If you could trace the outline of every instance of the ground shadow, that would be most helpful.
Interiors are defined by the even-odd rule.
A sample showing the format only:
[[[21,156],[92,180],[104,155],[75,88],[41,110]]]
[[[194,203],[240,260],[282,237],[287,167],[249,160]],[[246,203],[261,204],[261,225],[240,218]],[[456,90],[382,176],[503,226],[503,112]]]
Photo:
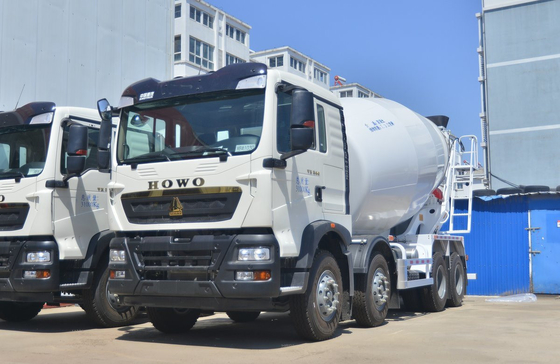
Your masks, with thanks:
[[[48,314],[44,314],[45,310],[36,317],[31,320],[23,322],[11,322],[0,320],[0,330],[5,330],[25,332],[50,333],[61,333],[75,331],[83,331],[97,329],[103,329],[98,326],[88,317],[84,311],[76,310],[69,311],[63,308],[48,310]],[[148,322],[147,315],[143,314],[133,321],[133,325]]]
[[[201,318],[190,331],[180,334],[164,334],[152,327],[132,327],[134,326],[119,328],[124,334],[116,339],[118,340],[152,343],[226,348],[255,350],[266,349],[274,349],[308,343],[297,336],[290,317],[288,313],[262,313],[256,321],[237,324],[222,314]],[[335,333],[333,338],[349,332],[342,323]]]

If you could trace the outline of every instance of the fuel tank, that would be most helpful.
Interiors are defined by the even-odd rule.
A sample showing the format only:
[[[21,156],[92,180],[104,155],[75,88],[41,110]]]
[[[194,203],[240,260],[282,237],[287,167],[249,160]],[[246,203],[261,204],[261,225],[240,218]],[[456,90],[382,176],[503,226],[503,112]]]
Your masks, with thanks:
[[[449,144],[443,132],[431,121],[396,102],[382,98],[342,98],[341,102],[344,109],[346,131],[349,154],[350,207],[353,223],[353,235],[380,234],[415,215],[425,203],[432,191],[438,187],[444,178],[449,158]]]

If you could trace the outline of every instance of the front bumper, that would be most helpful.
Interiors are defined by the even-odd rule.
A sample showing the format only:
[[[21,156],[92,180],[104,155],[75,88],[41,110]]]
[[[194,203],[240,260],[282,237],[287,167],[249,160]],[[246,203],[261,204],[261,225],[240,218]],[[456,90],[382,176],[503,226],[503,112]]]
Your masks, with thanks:
[[[197,235],[187,238],[178,238],[171,235],[129,238],[125,237],[114,238],[110,244],[111,249],[124,250],[127,261],[123,263],[111,262],[109,266],[111,270],[125,272],[125,278],[109,279],[109,291],[118,295],[122,303],[164,307],[178,307],[223,310],[259,308],[270,308],[276,305],[270,301],[280,296],[281,272],[278,243],[272,234],[225,234],[223,235]],[[240,247],[268,247],[270,251],[270,261],[237,261],[238,252]],[[264,271],[270,271],[270,279],[263,281],[241,281],[235,280],[236,271]]]
[[[53,301],[53,293],[59,290],[60,279],[59,274],[60,270],[58,246],[54,240],[47,239],[29,240],[12,238],[9,240],[4,240],[0,241],[0,301]],[[51,255],[51,261],[43,263],[28,263],[25,261],[27,253],[32,251],[50,251]],[[40,270],[47,270],[51,273],[49,278],[33,278],[35,279],[24,278],[24,271],[37,271]]]

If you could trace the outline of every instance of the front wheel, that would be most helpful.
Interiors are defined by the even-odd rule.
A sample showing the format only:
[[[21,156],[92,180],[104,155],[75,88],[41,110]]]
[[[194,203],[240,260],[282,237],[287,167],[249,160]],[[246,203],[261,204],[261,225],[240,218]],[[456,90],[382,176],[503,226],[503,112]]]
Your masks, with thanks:
[[[339,298],[342,291],[342,280],[340,270],[336,261],[330,252],[323,251],[319,251],[315,256],[312,268],[310,272],[310,279],[307,292],[303,294],[291,296],[290,301],[290,309],[295,328],[298,334],[305,339],[315,341],[325,340],[331,337],[338,326],[341,310],[341,305]]]
[[[21,322],[30,320],[36,317],[43,307],[45,303],[25,302],[0,302],[0,319],[10,322]]]
[[[189,331],[195,324],[200,314],[200,310],[194,309],[160,308],[148,307],[147,310],[150,321],[156,329],[164,333],[173,334],[183,333]]]
[[[259,317],[260,313],[259,311],[226,311],[227,316],[232,320],[239,323],[244,322],[250,322],[255,320]]]
[[[360,326],[367,327],[371,327],[378,326],[383,323],[387,315],[391,284],[387,262],[381,254],[376,254],[370,263],[367,275],[361,275],[356,278],[355,285],[355,293],[353,303],[353,312],[355,320]]]
[[[431,273],[433,280],[432,285],[423,288],[422,296],[425,309],[430,312],[438,312],[444,310],[447,299],[447,293],[448,285],[447,280],[448,274],[446,264],[442,254],[438,252],[433,255],[433,261]]]
[[[456,253],[452,253],[450,260],[449,283],[449,289],[450,297],[447,301],[447,305],[450,307],[460,307],[464,298],[466,290],[467,281],[463,262],[460,256]]]
[[[138,306],[125,306],[118,303],[115,295],[111,294],[108,288],[108,281],[110,272],[107,259],[100,262],[92,288],[83,292],[84,301],[81,306],[89,317],[97,324],[102,327],[116,327],[130,324],[137,316],[138,310]]]

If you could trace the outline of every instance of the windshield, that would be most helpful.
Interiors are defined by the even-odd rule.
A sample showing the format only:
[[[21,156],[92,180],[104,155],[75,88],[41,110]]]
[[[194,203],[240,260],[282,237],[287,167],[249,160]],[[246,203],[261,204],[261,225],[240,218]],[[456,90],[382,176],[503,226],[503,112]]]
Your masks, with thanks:
[[[119,164],[156,162],[195,158],[224,157],[250,153],[257,148],[262,130],[264,106],[264,90],[254,90],[232,91],[208,94],[201,94],[151,102],[123,109],[117,146],[117,157]]]
[[[22,125],[0,128],[0,179],[17,178],[27,177],[39,175],[43,170],[46,158],[51,125],[45,124],[43,125]]]

